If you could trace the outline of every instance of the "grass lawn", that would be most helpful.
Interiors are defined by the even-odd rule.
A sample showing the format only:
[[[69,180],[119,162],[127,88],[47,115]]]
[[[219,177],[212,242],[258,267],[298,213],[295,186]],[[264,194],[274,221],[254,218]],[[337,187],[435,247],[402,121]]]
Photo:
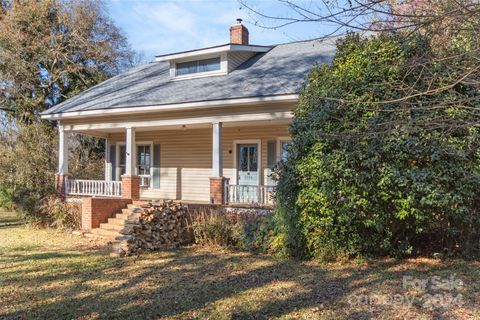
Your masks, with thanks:
[[[0,319],[28,319],[32,318],[51,319],[135,319],[144,318],[187,319],[368,319],[372,318],[391,319],[480,319],[480,262],[444,261],[422,258],[400,261],[390,259],[339,264],[323,264],[312,261],[302,262],[277,259],[273,257],[208,248],[192,247],[171,251],[146,254],[138,258],[111,258],[101,243],[51,230],[35,230],[24,227],[12,214],[0,213]],[[411,285],[416,278],[418,287]],[[423,289],[422,281],[428,281]]]

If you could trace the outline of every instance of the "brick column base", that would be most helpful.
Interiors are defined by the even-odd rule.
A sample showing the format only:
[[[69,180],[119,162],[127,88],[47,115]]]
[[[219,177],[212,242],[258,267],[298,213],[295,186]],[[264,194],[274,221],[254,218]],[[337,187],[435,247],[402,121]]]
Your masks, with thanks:
[[[139,200],[140,196],[140,184],[139,177],[137,176],[128,176],[124,175],[123,177],[122,175],[122,198],[126,199],[135,200]]]
[[[55,176],[55,191],[58,198],[63,199],[65,198],[66,180],[68,177],[67,175],[57,174]]]
[[[229,180],[228,178],[220,177],[211,177],[210,180],[210,203],[215,204],[226,204],[226,200],[225,187]]]

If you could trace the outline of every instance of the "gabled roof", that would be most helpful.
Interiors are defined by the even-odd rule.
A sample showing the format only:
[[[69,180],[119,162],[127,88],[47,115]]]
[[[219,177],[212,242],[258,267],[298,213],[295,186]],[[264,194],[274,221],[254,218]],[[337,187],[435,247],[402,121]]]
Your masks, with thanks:
[[[72,112],[81,113],[94,110],[129,109],[155,106],[162,111],[162,105],[182,104],[196,102],[210,102],[220,100],[250,98],[258,97],[262,98],[276,96],[298,94],[302,87],[305,77],[315,64],[330,63],[335,53],[335,37],[330,39],[295,42],[273,46],[271,50],[265,53],[258,53],[231,72],[225,75],[179,80],[171,80],[169,73],[169,61],[155,62],[139,66],[99,84],[45,111],[42,115],[58,115]]]

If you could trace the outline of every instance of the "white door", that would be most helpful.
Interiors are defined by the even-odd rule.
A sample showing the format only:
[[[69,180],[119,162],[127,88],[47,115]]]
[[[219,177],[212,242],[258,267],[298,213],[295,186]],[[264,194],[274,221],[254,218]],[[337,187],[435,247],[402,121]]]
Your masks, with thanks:
[[[258,202],[259,169],[259,165],[258,144],[237,144],[237,184],[239,185],[237,195],[241,202]]]

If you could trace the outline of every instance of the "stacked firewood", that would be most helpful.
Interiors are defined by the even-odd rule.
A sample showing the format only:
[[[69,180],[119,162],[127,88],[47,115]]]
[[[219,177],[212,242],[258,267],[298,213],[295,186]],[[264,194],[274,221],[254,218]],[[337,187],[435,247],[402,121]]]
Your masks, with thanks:
[[[175,248],[189,241],[189,234],[187,231],[187,223],[188,209],[181,204],[170,201],[163,201],[159,202],[152,202],[141,207],[141,211],[138,219],[138,223],[129,228],[128,231],[123,233],[130,236],[125,245],[121,246],[125,255],[134,255],[142,252],[168,249]]]

